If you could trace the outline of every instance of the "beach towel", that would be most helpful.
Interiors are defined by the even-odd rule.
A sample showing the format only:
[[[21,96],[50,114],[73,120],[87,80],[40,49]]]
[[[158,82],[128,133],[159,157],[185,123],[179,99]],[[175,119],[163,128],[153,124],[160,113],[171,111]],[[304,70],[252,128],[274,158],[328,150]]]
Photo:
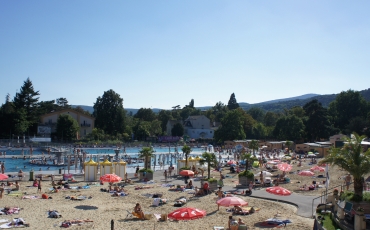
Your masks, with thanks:
[[[284,225],[285,226],[287,225],[285,224],[292,223],[291,220],[287,219],[284,220],[275,218],[271,218],[267,220],[266,219],[266,223],[271,224],[276,224],[280,226]]]
[[[173,187],[175,185],[171,184],[162,184],[161,187]]]
[[[16,218],[11,222],[10,222],[0,225],[0,228],[4,229],[7,228],[17,228],[29,226],[22,218]]]
[[[33,196],[29,195],[31,196],[23,196],[22,199],[40,199],[40,197],[38,196]]]
[[[6,195],[11,196],[20,196],[24,194],[20,191],[12,191]]]
[[[9,208],[0,208],[0,215],[5,215],[18,214],[20,210],[20,208],[16,207],[13,207]]]

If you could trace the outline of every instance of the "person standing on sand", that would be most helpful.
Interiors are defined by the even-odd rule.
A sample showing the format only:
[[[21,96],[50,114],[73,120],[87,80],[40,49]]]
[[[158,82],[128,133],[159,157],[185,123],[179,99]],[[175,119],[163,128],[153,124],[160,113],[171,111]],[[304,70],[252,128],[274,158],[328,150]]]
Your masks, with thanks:
[[[348,173],[346,177],[345,178],[345,182],[347,190],[349,190],[349,187],[351,183],[352,179],[350,174]]]
[[[165,182],[167,182],[167,170],[164,171]]]
[[[40,192],[40,194],[42,189],[41,184],[41,179],[40,179],[38,184],[38,188],[37,192]]]

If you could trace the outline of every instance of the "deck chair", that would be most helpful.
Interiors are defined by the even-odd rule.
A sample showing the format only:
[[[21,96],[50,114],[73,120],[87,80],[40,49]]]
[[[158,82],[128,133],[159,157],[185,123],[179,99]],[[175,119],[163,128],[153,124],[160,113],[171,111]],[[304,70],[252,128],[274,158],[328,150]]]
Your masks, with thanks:
[[[125,219],[126,219],[130,217],[131,218],[135,217],[140,218],[140,216],[136,213],[132,211],[131,213],[129,210],[126,210],[127,214]]]
[[[348,222],[353,223],[354,221],[354,215],[353,204],[349,202],[346,202],[343,211],[344,209],[345,217],[345,218]]]

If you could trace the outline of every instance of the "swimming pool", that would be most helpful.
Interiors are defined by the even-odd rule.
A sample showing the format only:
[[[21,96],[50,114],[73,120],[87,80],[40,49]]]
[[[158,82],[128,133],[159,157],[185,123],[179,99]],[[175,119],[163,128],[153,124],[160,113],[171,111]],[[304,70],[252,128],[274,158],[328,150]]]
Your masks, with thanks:
[[[0,161],[5,163],[5,172],[18,172],[21,168],[23,172],[28,172],[32,170],[37,171],[55,171],[61,168],[67,168],[67,166],[39,166],[33,165],[29,163],[30,159],[28,158],[30,155],[29,150],[0,150],[0,152],[6,152],[6,156],[9,157],[9,155],[16,156],[13,158],[4,158],[4,156],[0,156]],[[152,164],[154,164],[154,160],[156,160],[156,165],[159,166],[158,161],[164,162],[164,165],[170,165],[171,163],[175,165],[178,157],[183,157],[181,150],[182,147],[178,148],[179,154],[176,153],[173,147],[169,150],[169,148],[163,147],[154,148],[155,153],[155,158],[152,159]],[[115,153],[112,147],[111,149],[84,149],[85,152],[87,152],[87,158],[88,160],[91,156],[94,161],[98,161],[98,157],[100,158],[108,154],[112,157]],[[142,149],[137,147],[126,148],[126,155],[134,158],[138,156],[138,152]],[[201,155],[205,148],[193,148],[190,156],[194,156]],[[39,156],[41,157],[43,153],[48,158],[48,154],[44,151],[38,150],[34,150],[32,156]],[[132,171],[128,168],[133,168],[138,165],[142,167],[144,163],[136,163],[134,164],[127,165],[128,171]],[[122,149],[119,154],[120,158],[124,156]],[[76,168],[74,165],[69,167],[71,170]],[[26,155],[26,159],[22,158]]]

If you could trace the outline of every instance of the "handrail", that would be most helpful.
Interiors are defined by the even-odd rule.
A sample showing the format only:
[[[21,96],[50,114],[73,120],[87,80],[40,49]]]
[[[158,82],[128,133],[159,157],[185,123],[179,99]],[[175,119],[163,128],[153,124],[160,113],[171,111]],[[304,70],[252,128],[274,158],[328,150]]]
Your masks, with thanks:
[[[314,208],[314,200],[321,198],[321,205],[323,202],[322,197],[326,197],[329,194],[333,193],[333,191],[329,192],[327,191],[332,190],[333,190],[339,187],[341,187],[341,190],[339,191],[343,191],[343,187],[346,185],[340,185],[333,187],[328,189],[328,190],[323,191],[321,194],[324,194],[322,195],[312,199],[312,218],[314,215],[313,216],[314,210],[313,212]],[[350,185],[354,183],[353,181],[351,184],[350,182]]]

